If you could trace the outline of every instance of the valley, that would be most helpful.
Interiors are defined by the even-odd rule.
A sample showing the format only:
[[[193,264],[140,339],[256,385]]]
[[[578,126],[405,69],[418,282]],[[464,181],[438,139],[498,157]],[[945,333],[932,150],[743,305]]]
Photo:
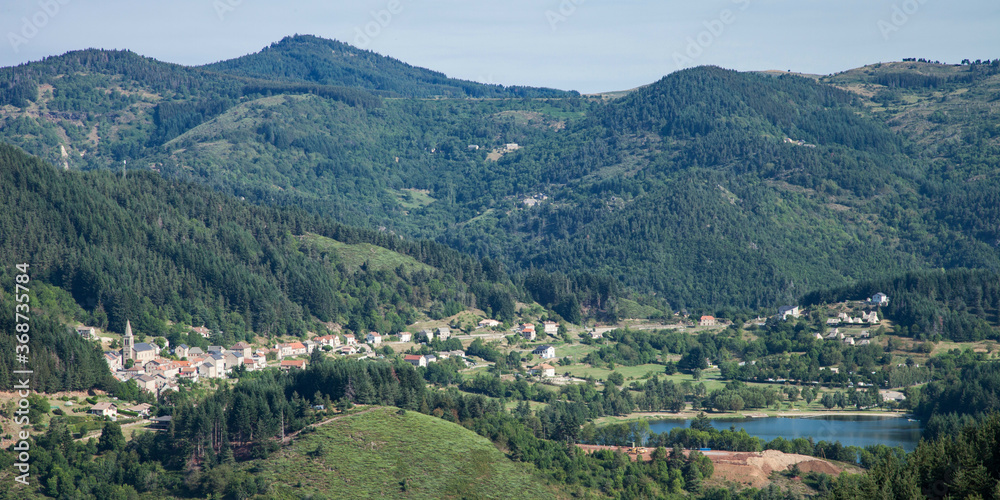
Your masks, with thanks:
[[[0,70],[0,256],[0,330],[14,331],[30,309],[32,396],[0,395],[1,480],[14,484],[15,445],[31,442],[34,484],[0,491],[0,498],[779,498],[874,498],[891,491],[915,493],[945,484],[954,497],[996,495],[995,449],[1000,407],[1000,183],[1000,60],[945,64],[909,58],[822,76],[779,72],[739,72],[708,65],[682,70],[632,90],[599,94],[465,81],[332,40],[296,34],[246,56],[196,67],[166,63],[125,50],[80,50]],[[0,364],[0,386],[12,387],[21,375],[13,364]],[[10,359],[25,349],[14,336],[3,336],[0,349]],[[30,274],[30,292],[7,294]]]

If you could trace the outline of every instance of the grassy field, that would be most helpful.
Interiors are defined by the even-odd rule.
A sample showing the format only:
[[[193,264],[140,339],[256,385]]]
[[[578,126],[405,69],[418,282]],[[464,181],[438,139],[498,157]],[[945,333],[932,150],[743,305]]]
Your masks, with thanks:
[[[401,265],[408,270],[420,269],[431,270],[434,269],[412,258],[384,248],[369,244],[347,244],[321,236],[313,234],[307,234],[303,239],[304,243],[322,251],[334,252],[344,264],[350,268],[360,268],[366,261],[372,269],[389,270],[394,270]]]
[[[398,190],[389,190],[390,193],[394,195],[402,206],[409,210],[413,210],[425,207],[436,201],[427,191],[416,189],[404,189]]]
[[[319,427],[315,432],[301,435],[294,443],[267,459],[248,462],[243,466],[266,478],[273,487],[268,498],[464,498],[531,499],[554,498],[542,480],[534,476],[532,467],[510,461],[486,439],[453,423],[415,412],[399,415],[395,408],[375,408],[374,410],[345,417]]]
[[[578,344],[561,344],[551,343],[556,349],[556,355],[558,359],[565,357],[569,357],[576,362],[580,362],[587,354],[597,349],[597,347],[592,345]],[[533,347],[536,343],[531,343]]]
[[[556,366],[556,374],[562,374],[568,372],[574,376],[583,378],[590,377],[601,380],[605,380],[612,371],[604,367],[599,368],[581,364],[564,367],[560,366]],[[616,366],[615,370],[623,375],[627,382],[632,379],[638,380],[648,373],[662,374],[664,369],[663,365],[655,364],[646,364],[634,366]]]
[[[963,350],[969,348],[976,352],[985,352],[989,353],[991,357],[994,353],[998,351],[998,344],[993,341],[971,342],[955,342],[946,340],[935,343],[934,348],[931,354],[933,356],[948,352],[954,349]]]
[[[695,381],[692,375],[684,373],[676,373],[665,378],[673,381],[678,384],[684,381],[689,381],[693,384],[704,383],[708,392],[718,389],[722,389],[726,383],[720,378],[720,371],[716,369],[711,369],[703,372],[699,381]]]

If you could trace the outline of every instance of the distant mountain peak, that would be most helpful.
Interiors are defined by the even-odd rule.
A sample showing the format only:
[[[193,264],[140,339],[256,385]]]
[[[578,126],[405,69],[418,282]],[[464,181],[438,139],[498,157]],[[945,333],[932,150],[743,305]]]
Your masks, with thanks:
[[[244,77],[362,88],[388,96],[411,97],[565,97],[579,94],[555,89],[513,86],[493,85],[451,78],[440,72],[411,65],[400,60],[342,42],[311,35],[297,35],[287,36],[255,53],[236,58],[202,66],[207,70]]]

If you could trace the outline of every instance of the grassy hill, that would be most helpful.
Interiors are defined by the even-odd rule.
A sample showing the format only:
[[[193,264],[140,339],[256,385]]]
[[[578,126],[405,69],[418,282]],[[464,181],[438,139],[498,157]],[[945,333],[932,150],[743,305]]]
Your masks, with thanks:
[[[412,411],[400,416],[395,408],[380,407],[341,418],[316,428],[315,432],[302,434],[289,446],[265,460],[256,460],[239,465],[272,484],[269,498],[289,499],[298,498],[466,498],[499,499],[543,499],[556,497],[529,465],[511,462],[485,438],[456,424]]]

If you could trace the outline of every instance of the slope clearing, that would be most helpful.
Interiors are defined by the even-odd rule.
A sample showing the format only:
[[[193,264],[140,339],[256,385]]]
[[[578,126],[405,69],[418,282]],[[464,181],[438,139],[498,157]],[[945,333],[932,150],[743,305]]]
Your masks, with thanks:
[[[531,467],[510,461],[486,439],[458,425],[413,411],[400,416],[395,408],[386,407],[345,417],[316,428],[315,432],[304,433],[288,447],[267,459],[248,462],[243,466],[268,480],[272,486],[270,498],[455,498],[541,499],[554,497]]]

